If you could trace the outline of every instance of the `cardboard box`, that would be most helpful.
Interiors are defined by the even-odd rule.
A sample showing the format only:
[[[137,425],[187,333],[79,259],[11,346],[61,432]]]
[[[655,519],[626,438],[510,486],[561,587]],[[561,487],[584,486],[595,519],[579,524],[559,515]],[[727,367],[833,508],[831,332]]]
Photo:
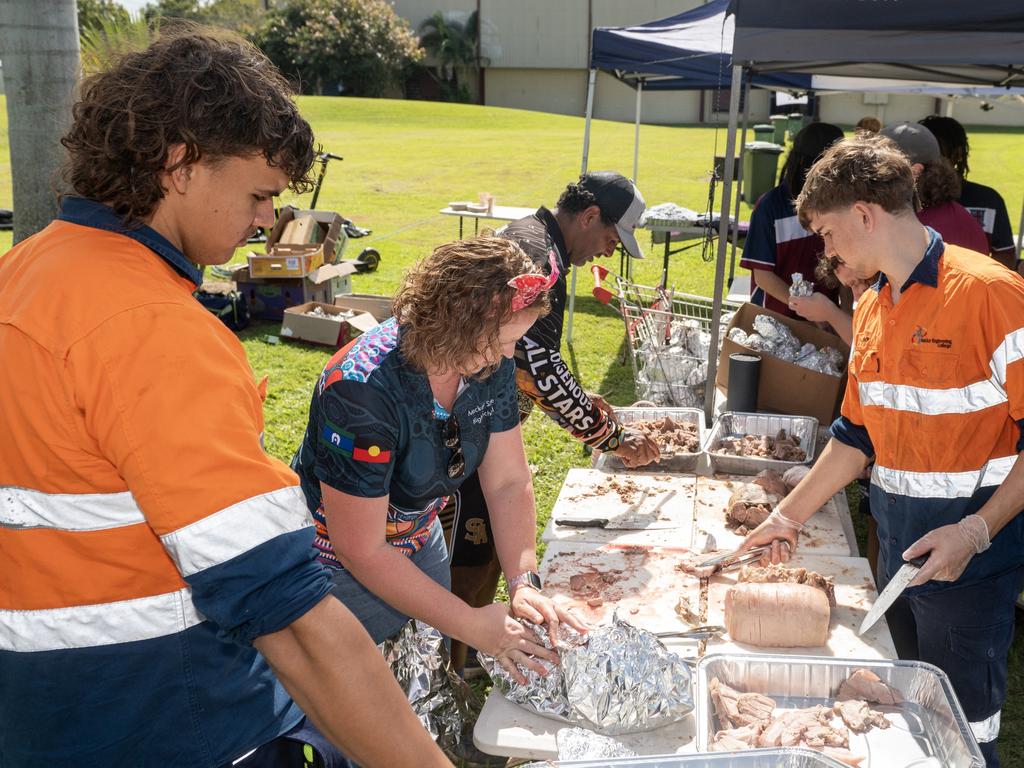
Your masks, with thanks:
[[[377,322],[369,313],[357,313],[343,320],[338,320],[306,314],[317,308],[331,316],[349,315],[351,311],[330,304],[315,302],[308,302],[297,306],[287,308],[284,312],[280,337],[302,340],[337,348],[343,346],[354,336],[375,326]]]
[[[326,233],[313,217],[307,214],[295,215],[285,226],[278,242],[287,245],[301,245],[316,244],[321,243]]]
[[[356,270],[354,266],[346,263],[321,267],[306,277],[282,279],[253,278],[244,273],[237,276],[235,282],[239,291],[245,293],[249,303],[251,316],[258,319],[281,321],[286,308],[309,302],[316,302],[331,305],[337,296],[351,292],[351,276]]]
[[[365,294],[348,294],[335,298],[334,305],[340,307],[369,313],[380,323],[392,316],[392,309],[393,297]]]
[[[302,211],[290,206],[282,209],[274,227],[268,235],[264,254],[248,253],[249,275],[254,278],[280,279],[307,276],[325,264],[337,264],[347,243],[347,235],[344,230],[342,217],[336,213],[327,211]],[[303,237],[308,238],[306,244],[281,242],[285,232],[289,227],[294,237],[295,226],[307,219],[309,223],[301,227]]]
[[[757,410],[764,412],[814,416],[822,426],[827,426],[838,413],[846,387],[846,373],[838,377],[817,372],[760,352],[753,352],[725,336],[718,364],[716,387],[726,393],[728,386],[728,362],[730,353],[754,353],[761,357]],[[822,329],[811,323],[792,319],[747,302],[735,313],[728,330],[737,327],[748,333],[753,332],[753,319],[759,315],[768,315],[787,326],[802,343],[811,342],[817,347],[830,346],[839,350],[845,359],[849,359],[849,347],[837,336]]]

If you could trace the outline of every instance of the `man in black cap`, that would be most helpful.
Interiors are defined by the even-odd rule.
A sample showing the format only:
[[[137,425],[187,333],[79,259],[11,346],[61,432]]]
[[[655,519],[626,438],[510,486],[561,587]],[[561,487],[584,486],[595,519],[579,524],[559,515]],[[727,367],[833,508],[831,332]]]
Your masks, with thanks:
[[[516,359],[521,419],[525,419],[536,405],[580,441],[596,450],[614,453],[630,466],[642,466],[659,459],[659,449],[652,439],[617,422],[602,397],[586,392],[561,357],[560,350],[567,293],[567,278],[572,265],[582,267],[596,258],[611,256],[620,242],[633,258],[644,258],[634,232],[645,209],[644,199],[632,181],[614,172],[592,172],[566,187],[553,211],[543,206],[532,215],[511,223],[498,233],[515,241],[547,272],[550,252],[554,251],[560,275],[550,293],[551,312],[536,322],[517,345]],[[493,600],[500,571],[493,544],[489,517],[476,475],[467,478],[442,515],[443,522],[451,521],[452,591],[472,606],[485,605]],[[453,643],[453,661],[457,670],[464,666],[465,648]],[[538,588],[539,577],[521,584],[509,584],[510,596],[517,588]]]

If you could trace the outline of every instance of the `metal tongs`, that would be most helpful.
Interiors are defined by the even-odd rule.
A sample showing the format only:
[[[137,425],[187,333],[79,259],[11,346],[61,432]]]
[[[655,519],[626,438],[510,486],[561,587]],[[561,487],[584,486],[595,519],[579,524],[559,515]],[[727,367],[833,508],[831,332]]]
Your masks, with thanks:
[[[759,561],[766,552],[770,552],[771,545],[764,545],[739,553],[734,550],[721,555],[715,556],[702,561],[699,565],[695,566],[697,570],[703,572],[709,569],[708,576],[718,573],[738,568],[746,564]]]
[[[654,633],[657,638],[679,638],[699,640],[703,640],[721,636],[726,633],[726,627],[718,625],[706,625],[684,630],[676,630],[657,632]]]

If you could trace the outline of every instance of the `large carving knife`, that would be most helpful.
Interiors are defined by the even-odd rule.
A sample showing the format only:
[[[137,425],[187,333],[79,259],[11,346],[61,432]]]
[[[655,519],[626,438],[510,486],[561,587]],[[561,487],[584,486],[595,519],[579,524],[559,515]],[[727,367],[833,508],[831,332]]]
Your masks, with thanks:
[[[927,560],[926,555],[911,560],[904,563],[879,596],[863,621],[858,631],[858,635],[862,635],[871,628],[907,587],[909,583],[913,580]]]

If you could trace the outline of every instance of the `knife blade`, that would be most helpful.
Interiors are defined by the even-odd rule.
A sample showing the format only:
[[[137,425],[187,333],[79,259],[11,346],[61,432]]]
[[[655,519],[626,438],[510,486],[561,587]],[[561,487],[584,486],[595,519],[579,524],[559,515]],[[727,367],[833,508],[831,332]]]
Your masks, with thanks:
[[[875,624],[905,589],[918,573],[927,560],[927,556],[922,556],[905,562],[882,591],[861,624],[857,634],[862,635]]]
[[[659,520],[649,517],[630,517],[617,519],[599,518],[556,518],[554,522],[557,526],[577,528],[598,528],[606,530],[649,530],[672,529],[683,527],[678,522],[667,520]]]

